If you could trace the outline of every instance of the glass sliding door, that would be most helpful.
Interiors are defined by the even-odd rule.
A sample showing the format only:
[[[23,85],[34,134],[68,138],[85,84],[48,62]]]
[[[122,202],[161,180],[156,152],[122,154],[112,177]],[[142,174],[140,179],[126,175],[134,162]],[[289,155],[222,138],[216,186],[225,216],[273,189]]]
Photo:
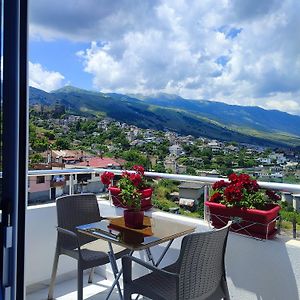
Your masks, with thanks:
[[[25,233],[25,217],[27,201],[27,151],[28,145],[27,136],[28,119],[27,80],[27,0],[0,0],[1,14],[1,91],[1,147],[0,160],[1,164],[0,207],[1,211],[0,238],[0,299],[8,300],[25,299],[24,278],[24,255]]]

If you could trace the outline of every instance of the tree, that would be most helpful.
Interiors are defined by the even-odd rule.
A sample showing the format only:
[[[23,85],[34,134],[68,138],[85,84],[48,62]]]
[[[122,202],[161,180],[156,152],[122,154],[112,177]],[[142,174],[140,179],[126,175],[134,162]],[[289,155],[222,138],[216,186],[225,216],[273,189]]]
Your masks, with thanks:
[[[136,150],[130,150],[126,151],[125,150],[122,154],[121,152],[122,157],[128,162],[124,165],[129,168],[133,166],[134,165],[138,165],[147,166],[148,164],[148,160],[147,156],[143,155],[143,154]]]
[[[44,159],[42,155],[38,153],[34,153],[36,154],[30,155],[29,159],[33,165],[35,163],[40,163],[44,162]]]
[[[166,171],[166,170],[163,163],[161,162],[159,162],[155,165],[154,170],[156,172],[161,173],[165,173]]]
[[[55,143],[54,147],[60,150],[65,149],[70,149],[70,141],[66,138],[61,137],[57,139]]]

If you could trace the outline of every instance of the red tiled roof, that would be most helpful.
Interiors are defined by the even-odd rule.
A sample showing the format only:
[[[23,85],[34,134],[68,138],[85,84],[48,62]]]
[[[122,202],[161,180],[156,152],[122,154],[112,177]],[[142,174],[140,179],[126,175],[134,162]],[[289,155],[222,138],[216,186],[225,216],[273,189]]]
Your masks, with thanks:
[[[122,165],[121,161],[118,160],[118,161],[108,157],[102,157],[104,158],[98,157],[90,157],[92,158],[87,158],[87,161],[82,162],[74,164],[74,166],[88,166],[98,168],[106,168],[113,165],[115,166],[119,166]]]
[[[62,159],[65,161],[75,161],[80,159],[73,157],[72,157],[66,157]]]

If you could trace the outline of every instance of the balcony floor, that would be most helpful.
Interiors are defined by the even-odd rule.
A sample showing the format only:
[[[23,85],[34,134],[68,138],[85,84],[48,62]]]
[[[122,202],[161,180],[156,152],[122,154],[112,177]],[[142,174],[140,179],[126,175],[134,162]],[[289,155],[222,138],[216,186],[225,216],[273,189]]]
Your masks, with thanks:
[[[105,299],[108,292],[109,287],[111,286],[112,282],[106,279],[95,273],[94,276],[93,284],[87,284],[88,276],[86,273],[84,276],[84,282],[83,299],[88,300],[98,300]],[[77,280],[75,277],[70,279],[58,282],[55,287],[54,296],[56,300],[77,300]],[[26,295],[26,300],[46,300],[48,293],[48,286],[45,286],[40,289]],[[109,300],[120,300],[119,294],[116,287]],[[139,297],[139,299],[149,299],[147,298]]]

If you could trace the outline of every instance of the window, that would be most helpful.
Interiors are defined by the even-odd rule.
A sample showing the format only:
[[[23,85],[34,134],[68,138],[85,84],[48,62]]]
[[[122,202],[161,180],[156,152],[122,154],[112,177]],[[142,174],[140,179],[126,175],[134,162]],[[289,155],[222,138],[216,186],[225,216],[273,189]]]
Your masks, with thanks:
[[[77,177],[77,181],[80,182],[86,182],[91,179],[91,174],[78,174]]]
[[[45,183],[45,176],[37,176],[36,181],[37,184]]]
[[[14,299],[23,300],[25,295],[24,280],[24,265],[25,231],[26,209],[28,196],[27,193],[27,182],[28,120],[27,63],[27,0],[6,0],[0,2],[0,54],[1,58],[0,79],[0,87],[1,109],[0,115],[1,131],[1,157],[5,157],[5,160],[1,160],[2,178],[1,218],[0,225],[1,229],[0,240],[0,299]],[[5,241],[3,233],[5,233]]]

